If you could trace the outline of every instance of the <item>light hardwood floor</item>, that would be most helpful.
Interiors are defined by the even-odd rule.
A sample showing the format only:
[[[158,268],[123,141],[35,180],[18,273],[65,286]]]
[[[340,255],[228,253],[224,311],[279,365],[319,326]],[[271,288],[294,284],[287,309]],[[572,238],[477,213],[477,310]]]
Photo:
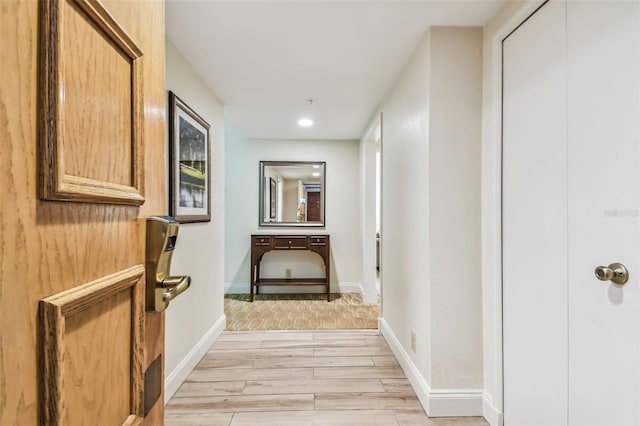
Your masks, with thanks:
[[[354,331],[290,331],[224,332],[182,386],[166,407],[166,425],[223,425],[227,426],[256,425],[352,425],[382,426],[405,425],[454,426],[488,426],[484,418],[428,418],[409,383],[384,339],[376,330],[358,330]]]

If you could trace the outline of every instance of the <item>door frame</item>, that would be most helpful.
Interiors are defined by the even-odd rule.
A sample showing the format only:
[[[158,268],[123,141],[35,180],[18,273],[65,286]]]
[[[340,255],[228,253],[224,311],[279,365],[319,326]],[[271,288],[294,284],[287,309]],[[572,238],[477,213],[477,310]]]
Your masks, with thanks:
[[[375,201],[375,155],[376,149],[375,142],[377,129],[380,129],[380,136],[382,140],[382,112],[376,112],[360,141],[360,163],[361,197],[360,201],[362,225],[361,230],[361,247],[362,259],[361,282],[364,293],[364,303],[376,303],[377,299],[376,290],[376,274],[375,267],[376,245],[375,230],[376,224]],[[382,313],[383,295],[382,274],[380,280],[380,304]],[[382,247],[381,249],[381,263],[382,261]]]
[[[484,29],[483,105],[482,168],[481,191],[482,271],[484,380],[483,415],[492,426],[502,426],[504,407],[503,346],[502,249],[502,172],[503,168],[502,143],[502,102],[503,98],[502,85],[503,56],[502,41],[549,0],[527,0],[521,3],[507,3]]]

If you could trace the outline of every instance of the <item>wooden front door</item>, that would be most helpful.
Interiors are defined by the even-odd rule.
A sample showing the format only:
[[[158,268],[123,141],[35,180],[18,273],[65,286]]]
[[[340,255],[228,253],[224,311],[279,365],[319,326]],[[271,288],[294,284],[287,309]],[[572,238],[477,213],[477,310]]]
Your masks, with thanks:
[[[316,222],[321,221],[321,211],[320,192],[307,192],[308,201],[307,222]]]
[[[144,312],[145,216],[166,212],[164,180],[165,176],[164,18],[163,3],[155,1],[91,1],[49,0],[45,1],[3,1],[0,5],[0,192],[1,196],[0,231],[0,425],[64,424],[68,425],[163,424],[163,397],[145,405],[144,375],[151,363],[164,353],[164,315]],[[158,384],[154,392],[146,392],[149,399],[162,390],[162,367],[147,376]]]

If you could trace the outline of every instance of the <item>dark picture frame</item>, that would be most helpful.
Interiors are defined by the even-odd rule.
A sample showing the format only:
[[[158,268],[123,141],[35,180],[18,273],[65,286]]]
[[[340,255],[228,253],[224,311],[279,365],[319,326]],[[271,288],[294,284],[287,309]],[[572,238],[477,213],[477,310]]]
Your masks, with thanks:
[[[211,180],[210,125],[174,93],[169,90],[169,214],[181,223],[202,222],[207,222],[211,220]]]
[[[270,178],[270,217],[271,219],[275,219],[277,215],[277,188],[276,181],[272,178]]]

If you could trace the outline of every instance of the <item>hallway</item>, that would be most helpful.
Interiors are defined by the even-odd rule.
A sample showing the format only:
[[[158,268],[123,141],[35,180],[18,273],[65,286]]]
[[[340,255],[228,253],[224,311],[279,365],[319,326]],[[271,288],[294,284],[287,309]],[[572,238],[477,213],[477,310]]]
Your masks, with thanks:
[[[384,339],[376,330],[353,331],[290,331],[224,332],[190,375],[166,407],[166,425],[174,425],[334,425],[377,425],[482,426],[487,425],[483,418],[427,418],[412,388]]]

